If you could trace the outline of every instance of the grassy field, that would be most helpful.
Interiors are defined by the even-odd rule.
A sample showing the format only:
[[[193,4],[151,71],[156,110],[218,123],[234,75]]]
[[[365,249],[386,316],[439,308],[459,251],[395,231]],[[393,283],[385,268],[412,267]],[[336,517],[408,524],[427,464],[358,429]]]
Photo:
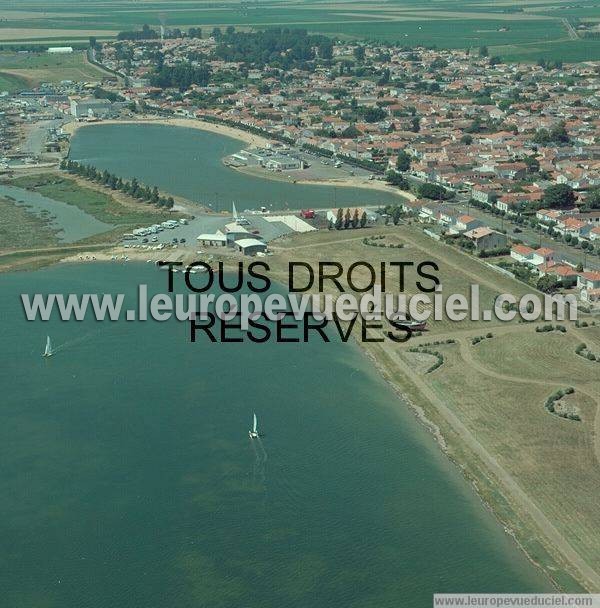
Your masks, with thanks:
[[[98,81],[105,77],[106,73],[85,61],[85,54],[81,51],[63,55],[53,55],[46,53],[17,53],[4,51],[0,53],[0,77],[12,78],[14,82],[37,84],[44,82],[59,82],[63,80],[90,81]]]
[[[600,515],[597,509],[597,488],[600,484],[598,414],[600,387],[600,363],[591,363],[574,353],[578,342],[591,344],[600,338],[600,327],[577,329],[567,321],[568,333],[536,333],[536,323],[503,323],[497,321],[457,322],[443,321],[430,323],[427,332],[403,345],[390,342],[362,344],[387,380],[415,406],[443,436],[439,440],[493,510],[533,560],[540,564],[562,590],[600,589]],[[367,261],[376,267],[383,261],[421,262],[428,259],[437,262],[444,293],[468,293],[472,283],[480,284],[482,307],[500,292],[522,295],[528,288],[518,282],[498,274],[478,260],[426,237],[417,227],[405,226],[393,228],[374,229],[374,233],[387,235],[383,242],[404,245],[401,249],[368,247],[361,241],[368,231],[322,232],[282,239],[273,245],[275,254],[267,261],[277,277],[286,282],[288,261],[306,261],[315,268],[319,261],[338,261],[346,268],[354,261]],[[565,399],[564,405],[578,410],[582,418],[580,422],[563,419],[546,411],[543,403],[556,389],[575,386],[575,394]],[[435,358],[407,352],[411,346],[450,339],[456,343],[430,346],[444,356],[443,364],[433,372],[427,373]],[[414,268],[406,270],[405,292],[416,293]],[[473,346],[471,338],[490,332],[494,336]],[[374,338],[383,335],[380,329],[368,334]],[[388,287],[389,292],[399,291],[397,285]]]
[[[12,201],[0,197],[0,249],[16,249],[52,245],[58,243],[56,236],[57,231],[48,225],[48,221],[29,211]]]
[[[167,212],[161,211],[156,207],[129,199],[122,195],[100,191],[86,185],[78,183],[74,179],[57,174],[44,174],[20,177],[10,182],[13,185],[35,191],[49,198],[74,205],[98,219],[109,224],[124,226],[137,226],[150,223],[154,223],[162,218],[173,217]]]
[[[4,73],[0,72],[0,92],[5,91],[11,92],[20,90],[21,89],[27,88],[28,84],[27,80],[21,77],[8,73]]]
[[[88,0],[84,2],[60,0],[50,6],[37,0],[7,1],[0,27],[0,40],[11,42],[42,40],[81,41],[93,35],[101,39],[111,37],[120,30],[140,28],[144,23],[157,27],[162,20],[167,26],[180,27],[201,26],[208,30],[215,26],[233,25],[245,28],[261,28],[273,26],[299,27],[345,37],[366,38],[396,42],[409,45],[436,45],[440,47],[459,48],[487,45],[492,51],[511,59],[536,60],[541,57],[574,61],[600,58],[600,45],[595,41],[569,38],[565,20],[600,18],[600,7],[596,1],[580,5],[572,5],[566,0],[536,0],[521,2],[510,0],[433,0],[425,5],[415,0],[399,0],[364,2],[332,2],[328,0],[268,0],[260,3],[225,0],[217,4],[208,0],[139,1],[134,3],[124,0]],[[562,48],[566,53],[558,57]]]

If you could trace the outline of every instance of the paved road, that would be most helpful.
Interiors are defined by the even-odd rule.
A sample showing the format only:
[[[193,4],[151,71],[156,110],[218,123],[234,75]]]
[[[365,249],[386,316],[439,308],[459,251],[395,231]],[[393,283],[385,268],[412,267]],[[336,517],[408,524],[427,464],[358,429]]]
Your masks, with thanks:
[[[27,133],[25,140],[20,147],[20,151],[32,157],[39,157],[45,150],[45,144],[48,138],[48,131],[52,128],[57,128],[63,123],[63,119],[56,119],[54,120],[46,120],[33,123]]]
[[[522,240],[525,244],[535,248],[540,247],[547,247],[554,250],[559,257],[575,265],[582,263],[586,268],[595,269],[600,269],[600,258],[594,254],[590,255],[579,249],[575,249],[563,243],[554,240],[546,235],[541,235],[529,227],[519,226],[521,233],[514,233],[515,225],[505,219],[483,211],[464,202],[451,203],[452,207],[479,219],[480,219],[493,228],[500,229],[506,229],[509,236]]]
[[[570,39],[573,40],[577,40],[579,37],[576,31],[573,26],[567,18],[562,18],[561,20],[566,29]]]

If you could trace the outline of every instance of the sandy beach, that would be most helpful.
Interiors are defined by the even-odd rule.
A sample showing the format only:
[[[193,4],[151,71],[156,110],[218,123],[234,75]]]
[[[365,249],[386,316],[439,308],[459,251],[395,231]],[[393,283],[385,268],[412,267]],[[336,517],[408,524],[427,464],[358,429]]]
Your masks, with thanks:
[[[159,118],[150,117],[146,118],[142,118],[123,120],[112,119],[95,122],[78,122],[74,121],[69,123],[63,127],[63,131],[71,135],[73,135],[78,129],[100,124],[153,124],[197,129],[214,133],[237,139],[253,146],[264,146],[269,143],[269,139],[264,137],[252,134],[248,132],[225,125],[216,124],[196,119],[180,118]]]

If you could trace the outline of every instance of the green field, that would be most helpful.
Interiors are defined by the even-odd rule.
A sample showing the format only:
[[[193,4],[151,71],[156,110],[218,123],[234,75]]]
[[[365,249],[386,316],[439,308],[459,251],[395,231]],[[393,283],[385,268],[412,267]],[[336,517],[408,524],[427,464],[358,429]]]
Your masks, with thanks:
[[[25,79],[8,73],[4,73],[0,72],[0,92],[5,91],[13,92],[27,87],[28,83]]]
[[[215,26],[233,25],[247,29],[279,26],[298,27],[343,37],[378,40],[415,46],[420,45],[448,48],[462,48],[486,45],[494,52],[508,59],[534,61],[541,57],[574,61],[600,59],[600,41],[582,39],[568,25],[577,26],[577,20],[600,19],[600,1],[594,0],[578,5],[571,4],[566,0],[537,0],[521,2],[514,0],[435,0],[425,3],[414,0],[353,0],[332,2],[328,0],[226,0],[216,3],[211,0],[131,1],[127,0],[60,0],[51,4],[34,0],[9,0],[4,2],[3,18],[0,22],[0,43],[11,44],[27,41],[83,42],[91,35],[108,40],[121,30],[139,28],[145,23],[157,28],[161,21],[168,27],[202,26],[208,31]]]
[[[173,217],[169,213],[147,204],[122,196],[117,200],[118,194],[109,193],[77,183],[74,179],[54,174],[44,174],[40,175],[19,177],[12,181],[11,185],[29,189],[49,198],[67,203],[77,207],[99,220],[110,224],[124,226],[137,226],[155,222],[160,218]]]
[[[0,52],[0,90],[2,90],[2,78],[6,79],[7,86],[11,85],[11,90],[22,88],[28,84],[38,84],[42,82],[58,82],[64,80],[89,81],[99,81],[108,74],[88,63],[85,59],[83,50],[72,54],[58,55],[53,55],[46,53],[28,53]]]

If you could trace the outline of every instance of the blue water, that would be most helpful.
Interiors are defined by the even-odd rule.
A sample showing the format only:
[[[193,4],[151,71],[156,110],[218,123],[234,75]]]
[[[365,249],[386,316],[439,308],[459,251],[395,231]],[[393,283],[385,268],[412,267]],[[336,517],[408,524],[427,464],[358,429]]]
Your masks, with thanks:
[[[218,134],[199,130],[165,125],[123,124],[90,125],[77,131],[71,142],[70,158],[129,179],[136,177],[141,182],[203,204],[211,204],[215,210],[231,209],[232,202],[236,203],[238,210],[266,206],[275,209],[298,209],[309,206],[319,208],[345,206],[357,206],[397,204],[400,199],[391,192],[360,188],[322,186],[290,183],[246,175],[223,165],[222,158],[240,150],[245,145],[238,140]]]
[[[112,226],[101,221],[83,211],[77,207],[63,202],[54,200],[34,192],[18,187],[0,184],[0,196],[8,196],[15,200],[17,204],[24,206],[31,212],[43,217],[41,211],[48,211],[54,218],[49,222],[50,226],[58,228],[57,236],[58,240],[64,243],[71,243],[110,230]]]
[[[165,291],[166,274],[149,265],[115,265],[65,265],[34,272],[0,276],[0,308],[3,312],[0,377],[3,395],[0,405],[0,535],[4,541],[0,559],[0,605],[13,608],[199,608],[385,608],[430,606],[433,592],[526,592],[550,590],[549,584],[525,558],[405,406],[373,370],[358,348],[335,340],[327,345],[317,339],[306,344],[213,344],[203,338],[191,344],[187,324],[174,322],[25,322],[19,293],[110,292],[133,296],[139,282],[149,284],[151,293]],[[260,444],[247,438],[254,411],[264,435]],[[40,356],[49,333],[58,352],[48,360]]]

